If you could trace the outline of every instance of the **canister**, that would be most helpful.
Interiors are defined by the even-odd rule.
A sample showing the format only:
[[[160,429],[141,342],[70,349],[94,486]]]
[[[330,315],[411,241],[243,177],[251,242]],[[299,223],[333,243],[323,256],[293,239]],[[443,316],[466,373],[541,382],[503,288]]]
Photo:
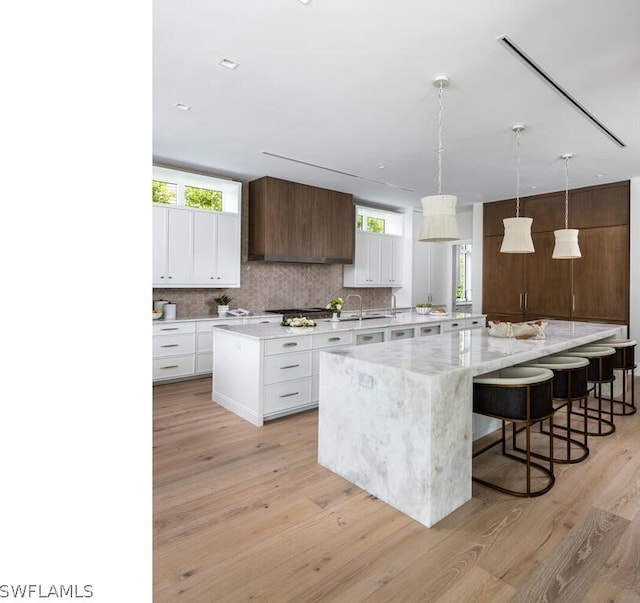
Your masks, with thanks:
[[[167,302],[169,303],[164,304],[163,308],[163,319],[168,320],[176,319],[176,304]]]

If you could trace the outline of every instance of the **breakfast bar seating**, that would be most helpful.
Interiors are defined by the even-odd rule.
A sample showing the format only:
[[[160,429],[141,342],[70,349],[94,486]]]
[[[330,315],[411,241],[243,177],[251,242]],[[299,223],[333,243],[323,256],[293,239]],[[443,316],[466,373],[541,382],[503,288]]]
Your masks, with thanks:
[[[555,438],[563,442],[564,446],[555,448],[557,454],[554,458],[554,462],[564,464],[572,464],[580,462],[587,458],[589,451],[587,440],[588,426],[588,416],[585,404],[589,394],[588,385],[588,375],[589,359],[558,354],[537,359],[523,365],[546,368],[552,371],[554,376],[553,381],[554,418],[553,427],[550,431]],[[581,415],[581,427],[572,426],[572,417],[574,415]],[[565,424],[559,422],[559,411],[564,410]],[[540,422],[540,427],[544,434],[544,423]],[[537,453],[531,453],[535,456],[542,456]],[[575,409],[574,403],[579,403]]]
[[[622,378],[622,386],[621,399],[614,398],[612,386],[611,396],[605,399],[610,402],[614,408],[613,415],[624,416],[635,414],[637,410],[635,404],[634,371],[636,367],[635,362],[634,352],[636,344],[636,340],[609,338],[594,343],[593,345],[610,347],[615,350],[614,365],[614,371],[620,371]],[[628,386],[630,380],[631,398],[628,402],[626,397]],[[615,410],[618,406],[621,410]]]
[[[501,422],[501,436],[499,440],[475,452],[473,456],[477,457],[499,443],[503,456],[525,465],[526,469],[525,487],[517,490],[487,479],[472,475],[474,481],[504,493],[522,497],[533,497],[541,495],[549,491],[555,483],[553,468],[553,372],[546,368],[534,366],[519,366],[506,368],[473,378],[473,412],[497,419]],[[548,468],[532,460],[531,427],[537,423],[549,420],[548,447],[549,451],[547,455],[535,455],[548,461]],[[525,441],[524,456],[518,454],[517,439],[519,433],[518,426],[525,432]],[[543,474],[543,485],[534,489],[532,485],[532,468]],[[511,448],[507,450],[506,423],[511,421]]]
[[[609,411],[603,410],[602,385],[607,384],[613,385],[614,377],[614,362],[615,350],[610,347],[590,345],[586,345],[571,349],[565,352],[565,356],[585,358],[589,361],[588,376],[588,381],[593,385],[592,392],[598,408],[589,407],[588,398],[584,403],[584,410],[588,418],[596,421],[598,429],[587,430],[588,435],[597,436],[605,436],[614,433],[615,429],[613,409],[613,404],[609,405]]]

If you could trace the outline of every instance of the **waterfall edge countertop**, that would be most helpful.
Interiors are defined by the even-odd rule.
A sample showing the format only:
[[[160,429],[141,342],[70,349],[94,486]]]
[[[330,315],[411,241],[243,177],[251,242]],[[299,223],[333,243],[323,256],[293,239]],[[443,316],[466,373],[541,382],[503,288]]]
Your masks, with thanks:
[[[213,328],[226,330],[242,336],[257,339],[271,339],[280,337],[295,336],[344,331],[355,331],[399,326],[422,325],[453,323],[464,321],[482,321],[484,327],[485,315],[468,313],[456,312],[452,314],[432,314],[422,315],[408,311],[399,313],[395,316],[383,316],[374,318],[370,315],[365,317],[362,321],[357,320],[357,315],[350,314],[337,322],[333,322],[329,319],[315,319],[316,327],[283,327],[276,323],[268,324],[240,325],[218,325]],[[479,326],[469,324],[468,326]]]
[[[446,333],[435,337],[426,337],[320,353],[318,463],[429,528],[471,499],[472,430],[472,377],[613,336],[624,337],[625,327],[619,325],[548,320],[545,330],[546,338],[522,340],[489,336],[487,329],[471,329]]]

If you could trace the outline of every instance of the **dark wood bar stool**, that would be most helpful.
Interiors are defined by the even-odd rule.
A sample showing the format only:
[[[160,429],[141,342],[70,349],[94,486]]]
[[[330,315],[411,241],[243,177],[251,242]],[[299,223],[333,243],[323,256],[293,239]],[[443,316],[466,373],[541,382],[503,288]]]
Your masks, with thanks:
[[[544,368],[523,366],[506,368],[475,377],[473,384],[473,412],[501,420],[501,439],[474,453],[474,458],[500,443],[502,455],[526,465],[526,487],[522,490],[516,490],[473,476],[474,481],[502,492],[521,497],[532,497],[542,495],[551,489],[555,482],[553,470],[553,437],[549,434],[548,441],[549,452],[547,458],[548,468],[532,461],[531,436],[531,427],[540,421],[549,420],[553,432],[553,371]],[[524,457],[506,449],[506,422],[512,422],[511,446],[513,451],[519,450],[516,446],[517,426],[525,433]],[[532,469],[539,471],[545,479],[544,485],[536,489],[532,489]]]
[[[552,433],[553,437],[564,442],[564,447],[554,447],[555,452],[554,462],[564,464],[573,464],[583,461],[590,454],[587,442],[588,420],[587,411],[584,405],[589,395],[588,382],[589,359],[575,356],[565,356],[558,354],[537,359],[521,365],[546,368],[553,372],[553,397],[555,413],[566,407],[566,425],[559,424],[556,416],[554,420]],[[572,418],[573,414],[582,416],[581,427],[577,429],[572,426]],[[544,420],[539,425],[543,433],[549,433],[544,430]],[[547,458],[534,452],[530,454],[539,458]],[[578,435],[581,439],[574,439],[573,435]],[[579,454],[574,453],[577,447]],[[574,409],[574,402],[578,403]]]
[[[588,373],[588,382],[594,385],[592,389],[597,408],[590,406],[588,398],[583,404],[588,419],[596,420],[597,430],[588,430],[587,434],[591,436],[606,436],[615,432],[613,404],[609,404],[609,411],[603,410],[602,386],[607,383],[612,384],[614,380],[614,362],[615,350],[610,347],[585,345],[561,353],[566,356],[586,358],[589,362]]]
[[[636,366],[634,353],[636,344],[636,340],[625,339],[609,338],[594,343],[593,346],[604,346],[613,348],[615,351],[614,366],[614,371],[619,370],[622,375],[622,386],[621,399],[614,398],[612,385],[611,398],[604,398],[614,405],[614,414],[618,416],[627,416],[635,414],[637,410],[635,403],[634,372]],[[626,397],[628,387],[627,378],[629,374],[631,401],[629,402]],[[615,410],[616,405],[620,407],[619,411]]]

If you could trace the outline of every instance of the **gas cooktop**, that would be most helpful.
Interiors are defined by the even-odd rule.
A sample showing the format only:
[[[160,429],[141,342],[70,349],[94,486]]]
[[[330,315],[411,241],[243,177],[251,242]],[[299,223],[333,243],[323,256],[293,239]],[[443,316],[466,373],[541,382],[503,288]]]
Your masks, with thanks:
[[[285,319],[287,318],[301,316],[322,318],[323,317],[330,317],[331,315],[330,311],[325,308],[317,307],[309,307],[305,308],[294,308],[274,309],[264,310],[268,313],[283,314]]]

